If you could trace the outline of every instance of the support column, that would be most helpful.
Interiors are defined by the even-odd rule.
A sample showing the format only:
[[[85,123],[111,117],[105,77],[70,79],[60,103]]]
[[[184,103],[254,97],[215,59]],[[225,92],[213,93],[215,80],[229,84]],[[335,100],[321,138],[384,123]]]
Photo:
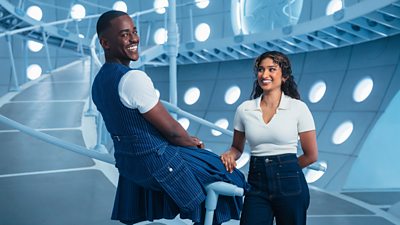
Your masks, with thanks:
[[[51,73],[52,69],[53,70],[50,57],[49,46],[48,46],[46,34],[43,28],[42,29],[42,34],[43,42],[45,47],[47,59],[48,65],[48,69],[49,69],[48,73]]]
[[[10,55],[11,67],[12,71],[11,72],[10,78],[12,78],[14,82],[14,87],[10,87],[10,85],[9,83],[9,91],[19,91],[19,85],[16,70],[15,62],[12,49],[11,37],[10,35],[6,35],[5,37],[8,45],[9,55]],[[11,84],[11,79],[10,79],[10,82]]]
[[[24,56],[24,68],[28,68],[29,62],[28,53],[29,49],[28,47],[28,43],[27,39],[25,39],[23,40]],[[28,81],[27,79],[27,75],[25,70],[25,75],[23,76],[22,81],[23,84],[27,82]]]
[[[169,0],[168,15],[168,39],[167,43],[168,49],[167,53],[169,57],[169,80],[170,84],[169,88],[170,103],[177,107],[177,65],[176,60],[178,52],[178,30],[176,20],[176,0]],[[176,118],[176,115],[173,116]]]

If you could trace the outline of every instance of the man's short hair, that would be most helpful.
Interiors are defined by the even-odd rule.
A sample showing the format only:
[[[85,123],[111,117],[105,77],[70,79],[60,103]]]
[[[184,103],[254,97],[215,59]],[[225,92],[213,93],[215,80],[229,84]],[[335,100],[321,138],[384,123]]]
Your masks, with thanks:
[[[96,29],[98,37],[102,36],[101,35],[105,30],[111,26],[110,21],[115,18],[123,15],[127,15],[130,16],[126,13],[121,11],[114,10],[110,10],[102,14],[99,18],[97,22]]]

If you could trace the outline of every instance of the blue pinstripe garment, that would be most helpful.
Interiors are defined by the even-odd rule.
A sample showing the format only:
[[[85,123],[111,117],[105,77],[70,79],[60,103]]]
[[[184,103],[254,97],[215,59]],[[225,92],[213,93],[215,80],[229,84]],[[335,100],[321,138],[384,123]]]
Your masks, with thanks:
[[[247,185],[241,172],[237,170],[230,174],[226,171],[218,156],[206,150],[189,147],[173,146],[161,135],[157,129],[147,122],[138,110],[125,107],[120,100],[118,92],[118,85],[121,77],[131,69],[121,64],[111,63],[105,63],[97,74],[92,87],[92,97],[97,108],[102,115],[107,129],[113,138],[114,144],[116,164],[120,174],[112,216],[112,219],[119,220],[124,223],[129,224],[136,223],[141,221],[165,218],[172,219],[178,214],[183,218],[188,218],[195,222],[201,222],[204,218],[204,207],[205,193],[204,186],[212,182],[219,181],[229,182],[246,189]],[[239,219],[242,203],[242,197],[220,196],[214,218],[216,225],[231,219]]]

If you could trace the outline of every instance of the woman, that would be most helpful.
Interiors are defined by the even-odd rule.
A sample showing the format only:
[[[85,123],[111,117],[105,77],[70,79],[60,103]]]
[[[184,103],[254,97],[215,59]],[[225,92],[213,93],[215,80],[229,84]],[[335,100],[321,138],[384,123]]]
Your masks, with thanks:
[[[296,84],[293,78],[289,59],[282,53],[275,51],[262,53],[255,61],[254,70],[256,77],[252,94],[252,100],[245,101],[237,109],[234,121],[234,134],[231,148],[222,155],[221,159],[228,171],[232,172],[236,166],[236,160],[241,156],[246,138],[250,146],[251,154],[248,182],[251,186],[250,190],[246,195],[240,225],[271,224],[275,218],[277,225],[306,225],[306,212],[309,205],[309,190],[302,169],[316,161],[318,154],[314,121],[309,109],[300,99]],[[298,157],[296,157],[298,136],[304,153]]]

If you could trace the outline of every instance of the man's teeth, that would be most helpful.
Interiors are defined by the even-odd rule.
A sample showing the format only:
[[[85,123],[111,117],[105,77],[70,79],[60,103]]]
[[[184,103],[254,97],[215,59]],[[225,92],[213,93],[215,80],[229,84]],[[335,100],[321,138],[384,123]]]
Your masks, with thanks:
[[[127,48],[129,49],[128,50],[132,51],[136,51],[137,50],[137,46],[131,46]]]

